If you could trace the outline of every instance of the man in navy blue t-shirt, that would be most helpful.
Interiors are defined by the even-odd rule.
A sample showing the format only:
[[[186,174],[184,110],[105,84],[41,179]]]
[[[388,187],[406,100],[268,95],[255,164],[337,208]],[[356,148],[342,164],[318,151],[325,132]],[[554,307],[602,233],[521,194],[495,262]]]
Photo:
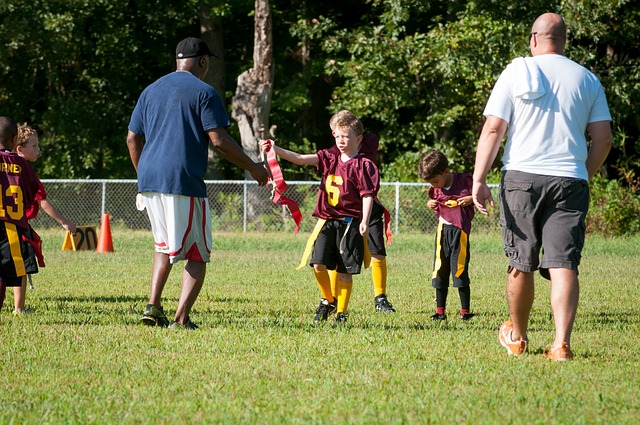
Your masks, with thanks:
[[[205,42],[197,38],[190,37],[181,41],[176,48],[176,71],[162,77],[147,87],[142,93],[132,114],[128,129],[127,143],[131,159],[138,174],[138,209],[147,209],[154,237],[155,249],[151,281],[151,295],[142,320],[147,325],[168,327],[174,329],[194,329],[198,327],[190,321],[189,313],[202,287],[211,248],[211,230],[210,213],[204,180],[208,158],[209,141],[225,159],[248,171],[260,185],[267,183],[267,174],[262,164],[252,161],[227,132],[230,121],[223,104],[215,89],[203,81],[208,71],[210,51]],[[161,305],[161,295],[173,264],[180,260],[187,260],[182,277],[182,290],[174,320],[169,322]]]

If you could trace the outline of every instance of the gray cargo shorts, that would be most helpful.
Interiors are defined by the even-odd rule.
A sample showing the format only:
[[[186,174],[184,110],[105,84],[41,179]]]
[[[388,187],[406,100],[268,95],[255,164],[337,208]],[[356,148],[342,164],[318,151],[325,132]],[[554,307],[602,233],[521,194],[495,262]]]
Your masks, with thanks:
[[[589,189],[588,182],[581,179],[541,175],[509,170],[503,173],[500,190],[500,223],[505,253],[509,260],[509,267],[525,272],[531,272],[539,269],[542,276],[549,279],[548,268],[563,268],[578,271],[585,238],[586,224],[585,220],[589,205]]]

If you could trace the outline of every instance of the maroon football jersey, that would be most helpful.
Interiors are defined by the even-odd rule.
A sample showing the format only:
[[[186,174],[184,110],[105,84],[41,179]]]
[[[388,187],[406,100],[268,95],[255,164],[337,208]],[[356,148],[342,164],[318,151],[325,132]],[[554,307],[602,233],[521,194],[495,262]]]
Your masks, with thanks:
[[[0,189],[2,193],[0,195],[0,220],[14,224],[25,229],[29,228],[26,212],[29,210],[34,202],[39,180],[30,164],[24,159],[14,153],[0,151]]]
[[[369,195],[375,198],[379,189],[379,174],[377,168],[373,162],[360,154],[344,163],[340,158],[340,153],[332,149],[325,149],[317,152],[319,162],[317,167],[322,176],[316,207],[313,216],[324,219],[334,219],[347,217],[362,218],[362,197]]]
[[[472,195],[473,178],[468,174],[464,173],[454,173],[453,182],[449,189],[431,187],[429,190],[429,198],[436,200],[438,205],[435,211],[437,217],[442,218],[456,227],[462,229],[465,233],[470,234],[471,228],[471,222],[475,212],[473,202],[470,206],[462,207],[457,206],[450,207],[445,204],[448,201],[456,201],[462,197]]]

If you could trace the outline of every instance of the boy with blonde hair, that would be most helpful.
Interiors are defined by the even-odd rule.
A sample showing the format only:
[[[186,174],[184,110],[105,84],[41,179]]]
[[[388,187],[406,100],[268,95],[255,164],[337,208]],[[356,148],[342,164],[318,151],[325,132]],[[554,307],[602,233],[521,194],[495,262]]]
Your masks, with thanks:
[[[38,189],[36,193],[35,200],[31,207],[26,211],[27,219],[32,220],[36,218],[40,209],[44,211],[58,222],[68,233],[75,234],[76,230],[76,226],[72,223],[46,199],[47,195],[43,185],[38,178]],[[26,123],[18,126],[18,135],[17,144],[13,151],[30,162],[35,162],[40,154],[39,141],[37,131]],[[36,258],[37,262],[33,260],[33,267],[27,270],[27,275],[33,274],[38,273],[38,266],[45,267],[44,259],[42,253],[42,243],[40,237],[29,224],[30,239],[28,242],[31,246],[30,255]],[[33,313],[33,310],[25,307],[27,276],[22,277],[22,284],[18,287],[14,287],[14,315],[29,314]]]
[[[4,301],[6,291],[6,287],[16,287],[22,285],[22,278],[35,260],[30,257],[28,244],[24,241],[29,229],[26,213],[35,201],[35,197],[38,187],[38,179],[28,161],[11,152],[16,143],[18,130],[16,123],[8,117],[0,117],[0,200],[6,214],[0,215],[0,251],[2,258],[0,265],[0,310]]]
[[[278,147],[270,141],[260,141],[260,147],[264,152],[274,148],[277,155],[295,164],[316,166],[322,175],[316,207],[313,214],[319,220],[307,246],[313,248],[309,265],[313,267],[315,279],[321,294],[321,300],[314,317],[315,322],[326,321],[329,315],[337,311],[335,322],[347,322],[347,309],[352,289],[352,275],[360,273],[365,253],[365,239],[368,234],[370,216],[374,199],[379,188],[379,176],[377,168],[373,162],[358,153],[358,147],[362,140],[363,126],[359,119],[349,111],[343,110],[334,115],[330,121],[338,152],[327,149],[321,150],[314,154],[301,154]],[[328,270],[338,271],[337,298],[332,294],[331,281]],[[300,265],[304,266],[307,257],[306,253]]]

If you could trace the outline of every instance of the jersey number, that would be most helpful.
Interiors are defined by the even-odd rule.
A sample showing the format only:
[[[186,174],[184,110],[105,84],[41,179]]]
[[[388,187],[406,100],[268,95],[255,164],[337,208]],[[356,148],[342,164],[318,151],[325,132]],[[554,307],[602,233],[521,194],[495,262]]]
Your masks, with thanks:
[[[14,185],[10,185],[4,192],[5,196],[0,196],[0,217],[7,217],[7,216],[13,220],[21,220],[24,215],[24,207],[23,194],[20,186]],[[9,205],[4,205],[4,201],[9,199],[13,199],[15,206]]]
[[[327,178],[325,185],[325,189],[328,195],[328,201],[331,206],[334,207],[338,204],[340,196],[340,190],[339,186],[343,184],[343,180],[341,176],[329,175]]]

